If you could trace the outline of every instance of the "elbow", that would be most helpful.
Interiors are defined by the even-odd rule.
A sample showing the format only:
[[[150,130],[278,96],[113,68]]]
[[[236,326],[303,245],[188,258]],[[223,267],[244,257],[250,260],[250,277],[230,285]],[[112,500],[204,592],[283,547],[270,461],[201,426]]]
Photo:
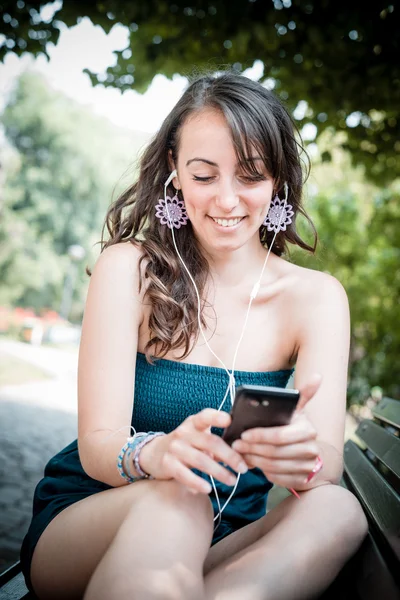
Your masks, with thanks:
[[[78,438],[78,450],[82,468],[88,477],[94,480],[104,484],[110,487],[118,487],[126,483],[120,476],[117,470],[117,461],[108,459],[110,454],[117,456],[118,449],[99,447],[98,441],[86,439],[84,442]]]
[[[78,449],[80,461],[83,470],[87,476],[95,480],[104,483],[108,483],[103,481],[102,481],[100,472],[99,471],[99,461],[95,459],[96,451],[91,444],[86,443],[86,444],[78,439]]]
[[[80,461],[82,468],[86,475],[93,479],[98,480],[97,475],[93,466],[93,460],[90,460],[90,454],[86,450],[83,444],[78,440],[78,449]]]

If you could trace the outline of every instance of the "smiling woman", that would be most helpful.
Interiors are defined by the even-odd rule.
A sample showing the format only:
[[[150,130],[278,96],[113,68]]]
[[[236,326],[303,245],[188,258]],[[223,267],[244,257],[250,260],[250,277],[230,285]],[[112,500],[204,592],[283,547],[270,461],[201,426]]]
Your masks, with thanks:
[[[296,216],[304,211],[301,202],[303,179],[299,145],[291,119],[279,100],[261,85],[230,72],[194,80],[170,113],[142,157],[138,179],[110,208],[105,222],[109,233],[91,277],[83,321],[78,374],[78,438],[50,460],[35,492],[32,522],[21,550],[21,562],[28,586],[40,598],[106,598],[222,600],[249,599],[298,600],[316,597],[335,577],[366,535],[366,519],[354,496],[337,485],[341,475],[349,340],[349,314],[346,294],[339,282],[328,275],[295,266],[284,258],[289,243],[313,251],[296,233]],[[236,384],[285,388],[294,370],[300,400],[289,424],[271,427],[253,427],[231,446],[222,437],[222,429],[230,426]],[[273,484],[291,489],[293,494],[266,514],[267,495]]]
[[[193,82],[167,117],[142,158],[139,179],[116,202],[109,210],[107,224],[110,237],[104,247],[127,240],[143,239],[141,260],[145,265],[146,295],[154,304],[150,317],[152,334],[144,350],[149,359],[153,350],[157,356],[165,356],[169,350],[182,350],[182,360],[188,355],[194,336],[198,335],[197,318],[197,296],[189,277],[179,260],[171,236],[154,213],[154,194],[161,194],[169,173],[176,167],[179,177],[174,178],[169,186],[170,196],[184,202],[189,223],[180,229],[177,246],[202,296],[215,260],[220,252],[240,250],[241,262],[254,265],[254,270],[249,274],[254,280],[258,262],[254,259],[264,260],[266,250],[271,246],[271,252],[280,257],[291,243],[313,253],[317,242],[316,232],[302,205],[303,173],[301,163],[301,153],[307,158],[300,144],[300,137],[289,114],[273,93],[250,79],[226,74],[221,77],[205,77]],[[268,225],[268,211],[272,198],[282,198],[284,183],[289,187],[287,201],[292,210],[287,212],[294,218],[283,220],[278,232]],[[308,220],[315,233],[314,246],[309,246],[296,232],[295,218],[299,212]],[[173,281],[174,294],[166,293]]]
[[[231,130],[224,115],[220,110],[208,108],[194,114],[187,119],[181,132],[179,146],[179,158],[176,166],[180,176],[174,179],[175,188],[182,190],[188,215],[196,238],[203,249],[211,256],[216,252],[238,249],[251,238],[252,243],[247,245],[247,249],[253,256],[260,248],[258,231],[268,212],[274,185],[274,181],[261,156],[250,156],[240,163],[234,148]],[[197,152],[203,157],[189,158]],[[171,160],[173,169],[176,164]],[[221,237],[217,234],[230,237]]]

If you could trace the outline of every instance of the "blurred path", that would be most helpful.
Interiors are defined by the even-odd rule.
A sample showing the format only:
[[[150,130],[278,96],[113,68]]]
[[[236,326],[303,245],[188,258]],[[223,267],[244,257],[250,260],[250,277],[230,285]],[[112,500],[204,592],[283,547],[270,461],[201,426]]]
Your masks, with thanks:
[[[44,467],[51,457],[77,437],[77,363],[78,353],[45,347],[36,347],[19,342],[0,340],[0,352],[14,356],[35,365],[48,372],[52,379],[18,385],[0,386],[0,573],[19,559],[19,550],[24,536],[29,526],[32,510],[32,499],[35,487],[43,475]]]
[[[36,405],[77,413],[77,380],[78,348],[74,351],[67,351],[49,347],[36,347],[22,342],[6,340],[0,340],[0,352],[5,353],[30,363],[42,369],[53,378],[49,380],[29,382],[24,384],[3,386],[0,389],[1,400],[16,401],[22,400]]]
[[[44,370],[54,377],[62,376],[76,371],[78,358],[78,347],[74,350],[63,350],[56,348],[41,346],[37,346],[13,340],[0,340],[0,351],[30,363]]]

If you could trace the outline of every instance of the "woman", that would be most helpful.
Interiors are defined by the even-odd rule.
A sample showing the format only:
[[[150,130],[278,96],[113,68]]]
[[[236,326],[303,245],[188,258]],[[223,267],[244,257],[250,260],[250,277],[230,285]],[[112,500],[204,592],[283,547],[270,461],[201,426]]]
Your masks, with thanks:
[[[167,118],[142,157],[138,181],[119,198],[109,211],[107,222],[110,238],[96,263],[88,291],[79,357],[78,398],[78,439],[51,460],[35,492],[33,519],[21,551],[25,578],[39,598],[231,599],[297,599],[314,597],[326,588],[361,543],[368,527],[356,498],[338,484],[341,475],[349,343],[349,314],[346,294],[338,281],[326,274],[295,266],[283,258],[288,242],[313,251],[296,233],[295,216],[301,211],[302,171],[292,120],[272,92],[240,75],[226,74],[200,78],[192,83]],[[254,384],[285,387],[296,365],[294,385],[302,393],[295,415],[288,426],[252,429],[230,448],[219,435],[229,425],[231,385]],[[273,483],[291,489],[294,493],[266,515],[267,494]],[[238,478],[237,489],[221,514],[220,508],[226,503]],[[128,439],[131,424],[140,435]]]

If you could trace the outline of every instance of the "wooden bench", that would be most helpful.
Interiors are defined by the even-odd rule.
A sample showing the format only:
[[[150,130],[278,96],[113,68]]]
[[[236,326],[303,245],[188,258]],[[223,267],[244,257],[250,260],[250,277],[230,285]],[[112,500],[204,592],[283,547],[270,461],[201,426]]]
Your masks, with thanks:
[[[360,549],[345,566],[337,578],[319,600],[400,600],[400,416],[400,401],[388,398],[384,398],[373,411],[373,420],[367,419],[361,422],[354,437],[346,442],[344,450],[344,458],[345,468],[341,484],[354,493],[361,503],[369,522],[369,533]],[[35,596],[28,593],[18,562],[0,576],[0,600],[34,600]]]
[[[358,427],[354,439],[347,440],[344,450],[344,460],[345,466],[342,484],[355,494],[362,505],[369,522],[369,532],[361,548],[343,570],[344,581],[348,581],[348,587],[353,589],[353,594],[349,595],[349,600],[400,600],[400,438],[400,401],[384,397],[372,411],[373,419],[364,419]]]

